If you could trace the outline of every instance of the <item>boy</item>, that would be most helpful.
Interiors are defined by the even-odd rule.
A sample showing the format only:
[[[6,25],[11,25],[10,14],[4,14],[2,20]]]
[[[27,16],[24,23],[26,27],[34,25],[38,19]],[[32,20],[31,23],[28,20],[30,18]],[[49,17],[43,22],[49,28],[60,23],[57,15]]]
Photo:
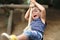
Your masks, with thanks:
[[[46,12],[44,7],[36,2],[36,0],[31,0],[31,2],[36,6],[32,8],[32,17],[31,15],[32,18],[30,26],[31,26],[31,30],[27,30],[23,32],[24,33],[20,35],[16,37],[15,38],[15,39],[22,40],[41,40],[44,32],[44,30],[46,26],[45,27],[46,16]],[[27,12],[25,15],[25,19],[28,20],[29,18],[29,16],[30,12],[29,14],[30,10],[29,8]],[[13,38],[15,37],[11,37]]]

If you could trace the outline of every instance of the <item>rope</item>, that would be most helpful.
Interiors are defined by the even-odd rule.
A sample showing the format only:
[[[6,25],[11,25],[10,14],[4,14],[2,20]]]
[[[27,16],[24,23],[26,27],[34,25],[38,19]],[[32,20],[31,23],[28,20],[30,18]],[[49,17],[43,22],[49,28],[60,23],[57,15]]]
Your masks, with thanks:
[[[34,7],[34,4],[32,3],[30,3],[30,13],[28,22],[28,26],[30,26],[30,23],[32,19],[31,15],[32,17],[32,7]]]
[[[34,7],[34,4],[32,3],[30,3],[30,7],[28,8],[30,8],[30,12],[29,16],[28,25],[24,30],[24,31],[27,30],[31,30],[30,24],[32,19],[32,7]]]
[[[30,16],[29,17],[28,26],[30,26],[30,23],[32,19],[31,20],[32,12],[32,8],[30,8]]]

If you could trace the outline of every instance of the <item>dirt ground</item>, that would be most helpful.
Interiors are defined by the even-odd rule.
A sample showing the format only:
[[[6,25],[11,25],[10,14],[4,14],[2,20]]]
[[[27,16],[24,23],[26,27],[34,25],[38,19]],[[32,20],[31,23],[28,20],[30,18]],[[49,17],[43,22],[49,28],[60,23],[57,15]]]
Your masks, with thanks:
[[[44,40],[60,40],[60,10],[57,10],[57,9],[52,9],[52,8],[47,9],[47,25],[44,33]],[[17,16],[16,14],[15,16],[17,16],[17,17],[14,18],[14,27],[13,28],[12,34],[18,35],[21,34],[23,32],[23,30],[27,26],[27,22],[24,21],[24,22],[21,22],[21,20],[20,17]],[[4,20],[0,20],[3,21],[3,23],[0,22],[1,25],[3,25],[2,27],[0,27],[0,35],[2,33],[8,31],[6,30],[7,28],[6,28],[6,24],[5,27],[3,27],[4,26],[3,24],[6,22]],[[20,14],[19,15],[21,16]],[[3,19],[4,19],[4,16]]]

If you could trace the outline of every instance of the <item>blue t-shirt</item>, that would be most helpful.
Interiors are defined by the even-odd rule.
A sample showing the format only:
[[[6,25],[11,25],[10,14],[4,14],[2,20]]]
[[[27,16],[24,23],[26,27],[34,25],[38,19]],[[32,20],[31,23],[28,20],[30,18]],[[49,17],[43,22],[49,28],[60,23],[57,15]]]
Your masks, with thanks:
[[[30,25],[32,30],[41,31],[39,32],[44,32],[44,30],[46,26],[44,23],[43,24],[40,18],[36,18],[38,19],[34,19],[31,23]]]

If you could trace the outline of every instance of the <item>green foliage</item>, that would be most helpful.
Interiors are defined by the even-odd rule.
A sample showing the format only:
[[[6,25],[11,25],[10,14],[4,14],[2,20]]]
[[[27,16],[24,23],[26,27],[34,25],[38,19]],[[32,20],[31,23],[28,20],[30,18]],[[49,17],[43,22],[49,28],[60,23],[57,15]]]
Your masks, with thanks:
[[[29,1],[31,0],[24,0],[24,4],[29,4]]]

